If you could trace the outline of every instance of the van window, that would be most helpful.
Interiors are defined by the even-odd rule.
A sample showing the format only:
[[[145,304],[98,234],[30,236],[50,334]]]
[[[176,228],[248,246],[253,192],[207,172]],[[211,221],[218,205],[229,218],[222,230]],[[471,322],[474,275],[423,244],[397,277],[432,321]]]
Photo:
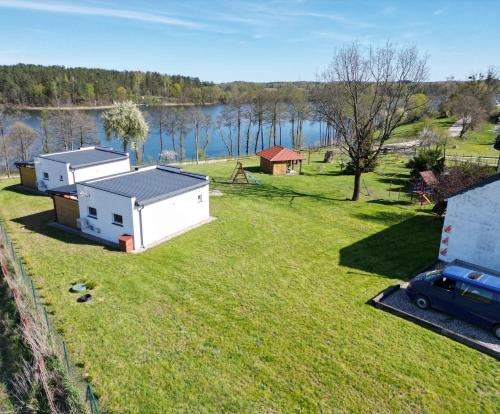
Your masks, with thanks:
[[[441,277],[440,277],[433,282],[432,285],[444,289],[448,291],[453,291],[455,287],[456,283],[456,281],[445,276]]]
[[[469,285],[465,283],[461,283],[458,289],[459,294],[464,297],[466,297],[472,300],[488,304],[492,303],[495,294],[491,291],[473,286]]]

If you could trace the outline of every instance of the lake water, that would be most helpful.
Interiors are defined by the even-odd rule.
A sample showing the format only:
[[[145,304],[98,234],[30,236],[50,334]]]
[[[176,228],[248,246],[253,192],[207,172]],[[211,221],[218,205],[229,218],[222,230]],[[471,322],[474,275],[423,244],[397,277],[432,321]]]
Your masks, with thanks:
[[[144,161],[154,161],[158,159],[160,151],[159,133],[151,121],[152,117],[151,111],[146,108],[141,108],[149,121],[150,127],[150,131],[144,146]],[[213,125],[210,131],[210,141],[207,147],[206,156],[210,157],[228,156],[228,151],[220,138],[218,129]],[[320,141],[320,124],[316,121],[305,121],[303,125],[303,146],[314,145]],[[86,110],[96,121],[98,139],[103,146],[109,146],[117,149],[121,149],[121,145],[119,140],[115,139],[110,140],[106,139],[101,120],[101,115],[104,110]],[[191,128],[185,138],[184,142],[185,154],[184,159],[193,159],[195,155],[194,146],[194,130]],[[291,123],[287,121],[282,121],[281,126],[282,146],[291,146]],[[224,105],[214,105],[212,106],[202,106],[198,108],[212,117],[212,123],[215,124],[215,119],[224,109]],[[25,122],[38,131],[40,130],[40,113],[36,111],[30,111]],[[164,150],[172,150],[171,138],[163,134]],[[257,131],[257,126],[253,125],[251,129],[251,142],[250,149],[253,153],[255,136]],[[242,155],[244,152],[244,146],[247,124],[243,121],[241,134],[242,138]],[[265,148],[268,144],[269,125],[265,125],[263,134]],[[33,155],[36,155],[40,150],[40,143],[36,143],[33,148]],[[236,156],[236,128],[234,128],[233,136],[234,148],[234,153]],[[133,151],[129,150],[133,162],[135,161]],[[203,139],[203,132],[200,132],[200,139]],[[224,129],[227,137],[227,129]],[[259,141],[259,151],[261,145]]]

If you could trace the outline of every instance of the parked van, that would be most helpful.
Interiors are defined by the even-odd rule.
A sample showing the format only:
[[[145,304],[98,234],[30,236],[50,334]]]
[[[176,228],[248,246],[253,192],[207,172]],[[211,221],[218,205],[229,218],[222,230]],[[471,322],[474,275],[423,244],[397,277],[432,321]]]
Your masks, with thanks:
[[[461,262],[456,261],[442,269],[420,274],[411,280],[406,289],[407,293],[419,308],[426,309],[431,307],[490,330],[500,339],[500,275],[494,272]]]

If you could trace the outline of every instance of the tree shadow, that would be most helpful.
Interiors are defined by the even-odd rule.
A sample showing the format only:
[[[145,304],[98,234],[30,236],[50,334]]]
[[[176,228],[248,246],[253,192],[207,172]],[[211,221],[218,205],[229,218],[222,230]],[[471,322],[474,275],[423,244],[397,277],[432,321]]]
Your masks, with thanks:
[[[54,222],[54,210],[48,210],[29,215],[12,219],[13,222],[23,225],[26,229],[66,243],[79,245],[102,246],[100,247],[111,249],[109,246],[102,245],[101,243],[86,238],[77,234],[70,233],[60,229],[49,226],[50,223]]]
[[[340,250],[340,265],[370,273],[374,273],[388,278],[408,280],[414,272],[436,257],[441,233],[442,220],[432,216],[417,215],[389,227]],[[385,214],[377,219],[381,222],[389,222],[395,219],[395,215]],[[372,217],[372,221],[377,218]]]
[[[390,206],[399,205],[403,206],[406,205],[410,205],[413,203],[407,200],[401,200],[381,199],[374,199],[372,200],[368,200],[367,203],[374,204],[386,205]]]
[[[262,171],[260,167],[261,166],[246,166],[245,165],[244,170],[249,172],[252,173],[261,173]]]
[[[304,198],[313,199],[317,201],[345,201],[345,198],[338,198],[332,197],[323,193],[307,193],[298,191],[288,187],[277,187],[270,184],[262,183],[259,185],[244,185],[235,187],[230,184],[225,184],[230,188],[235,188],[235,192],[237,191],[238,195],[243,196],[251,197],[274,198],[288,198],[291,205],[296,198]]]

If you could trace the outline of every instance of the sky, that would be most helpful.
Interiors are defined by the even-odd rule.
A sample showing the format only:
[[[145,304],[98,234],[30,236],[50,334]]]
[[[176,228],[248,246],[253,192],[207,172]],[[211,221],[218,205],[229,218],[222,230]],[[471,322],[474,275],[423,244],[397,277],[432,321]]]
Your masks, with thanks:
[[[443,80],[451,76],[463,80],[472,73],[485,72],[490,65],[500,69],[500,8],[497,0],[268,0],[141,0],[0,0],[0,64],[31,63],[104,68],[122,70],[149,70],[169,74],[187,75],[214,82],[245,81],[313,81],[327,66],[337,48],[356,42],[363,47],[379,46],[391,41],[400,46],[415,46],[429,58],[429,81]]]

